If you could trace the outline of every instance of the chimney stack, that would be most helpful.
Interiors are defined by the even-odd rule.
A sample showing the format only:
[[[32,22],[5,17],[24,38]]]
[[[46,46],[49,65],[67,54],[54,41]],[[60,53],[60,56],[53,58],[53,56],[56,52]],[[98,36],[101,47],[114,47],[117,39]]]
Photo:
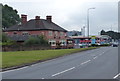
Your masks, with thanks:
[[[36,21],[37,20],[40,20],[40,16],[35,16]]]
[[[27,23],[27,15],[22,14],[21,17],[22,21],[20,22],[23,24]]]
[[[39,27],[40,23],[40,16],[35,16],[35,21],[36,27]]]
[[[46,16],[46,20],[49,22],[52,22],[52,16]]]

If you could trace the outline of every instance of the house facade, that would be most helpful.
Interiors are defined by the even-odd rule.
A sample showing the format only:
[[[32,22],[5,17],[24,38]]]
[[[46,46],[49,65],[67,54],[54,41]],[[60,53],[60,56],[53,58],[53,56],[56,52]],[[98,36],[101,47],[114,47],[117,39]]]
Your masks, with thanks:
[[[67,38],[66,34],[67,30],[64,29],[58,25],[53,22],[52,21],[52,16],[46,16],[46,19],[40,19],[40,16],[36,16],[35,19],[30,19],[32,20],[27,21],[27,15],[21,15],[21,24],[17,25],[15,25],[6,29],[4,29],[4,31],[11,39],[16,41],[18,42],[22,42],[28,39],[29,36],[38,36],[42,35],[45,36],[45,37],[51,45],[53,47],[55,47],[57,43],[61,43],[61,45],[65,45],[66,43],[66,38]]]

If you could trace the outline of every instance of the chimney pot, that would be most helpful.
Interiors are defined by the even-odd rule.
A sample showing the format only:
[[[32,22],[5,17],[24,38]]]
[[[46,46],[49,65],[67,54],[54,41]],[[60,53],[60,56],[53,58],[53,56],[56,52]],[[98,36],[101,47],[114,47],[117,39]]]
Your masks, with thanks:
[[[52,22],[52,16],[46,16],[46,20],[49,22]]]
[[[40,20],[40,16],[35,16],[36,21],[37,20]]]

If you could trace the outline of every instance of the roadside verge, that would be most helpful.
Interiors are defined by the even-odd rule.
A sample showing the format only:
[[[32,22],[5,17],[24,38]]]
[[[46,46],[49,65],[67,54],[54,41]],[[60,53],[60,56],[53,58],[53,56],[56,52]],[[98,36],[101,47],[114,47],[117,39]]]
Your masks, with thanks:
[[[53,59],[67,55],[73,54],[79,52],[89,50],[95,49],[98,47],[90,47],[88,48],[71,49],[65,49],[49,50],[43,50],[29,51],[25,51],[9,52],[2,52],[2,60],[3,58],[2,63],[3,61],[2,66],[2,71],[10,70],[19,68],[32,65],[38,63],[49,60]]]

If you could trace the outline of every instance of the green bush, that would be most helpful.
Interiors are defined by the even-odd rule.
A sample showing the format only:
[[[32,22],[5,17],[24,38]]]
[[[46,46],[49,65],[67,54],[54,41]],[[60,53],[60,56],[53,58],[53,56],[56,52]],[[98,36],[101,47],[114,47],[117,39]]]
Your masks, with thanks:
[[[110,44],[103,44],[100,46],[110,46]]]
[[[110,46],[110,44],[105,44],[99,45],[95,44],[91,44],[92,47],[96,47],[105,46]]]
[[[7,42],[9,39],[5,33],[2,33],[2,42]]]
[[[10,40],[6,42],[2,42],[2,45],[15,45],[16,43],[14,41]]]
[[[95,44],[91,44],[92,47],[97,47],[99,45]]]
[[[45,40],[44,36],[40,36],[36,37],[29,37],[29,39],[24,42],[24,45],[48,45],[48,41],[46,40]]]
[[[15,43],[15,41],[14,41],[10,39],[9,39],[5,33],[2,33],[2,41],[0,45],[14,45]]]

